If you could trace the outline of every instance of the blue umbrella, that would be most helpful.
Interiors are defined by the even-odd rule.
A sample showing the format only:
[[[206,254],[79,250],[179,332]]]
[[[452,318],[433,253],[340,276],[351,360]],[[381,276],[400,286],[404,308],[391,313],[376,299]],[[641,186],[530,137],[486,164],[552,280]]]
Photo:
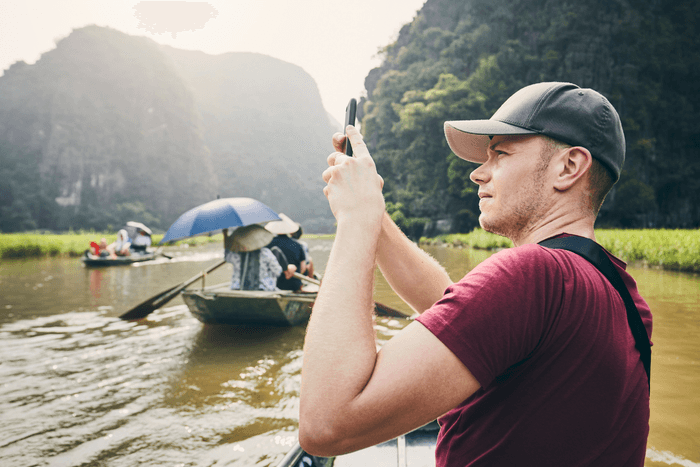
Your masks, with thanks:
[[[193,236],[226,228],[243,226],[282,219],[274,211],[262,202],[249,198],[226,198],[212,201],[194,208],[181,215],[170,227],[160,243],[164,243],[170,241]]]

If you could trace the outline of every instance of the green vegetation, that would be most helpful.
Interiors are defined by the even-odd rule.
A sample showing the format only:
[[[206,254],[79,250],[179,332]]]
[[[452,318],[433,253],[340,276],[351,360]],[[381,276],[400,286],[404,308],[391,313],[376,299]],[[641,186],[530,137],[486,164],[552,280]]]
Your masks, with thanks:
[[[665,269],[693,272],[700,272],[700,230],[664,230],[639,230],[596,230],[596,238],[600,244],[613,254],[628,262],[641,261],[650,266],[659,266]]]
[[[640,262],[649,266],[657,266],[665,269],[692,272],[700,272],[700,230],[633,229],[629,230],[611,229],[596,229],[596,239],[601,245],[614,255],[629,263]],[[457,247],[467,246],[479,249],[493,249],[508,248],[513,246],[512,242],[508,239],[477,228],[467,234],[453,234],[441,235],[434,238],[421,238],[421,243],[428,244],[445,244]]]
[[[413,219],[452,220],[452,231],[467,232],[478,225],[478,201],[475,184],[469,180],[469,174],[476,166],[453,155],[444,138],[444,121],[489,118],[510,95],[522,87],[540,81],[566,81],[595,89],[608,97],[621,116],[627,143],[627,156],[622,177],[605,203],[599,217],[600,228],[700,228],[700,191],[700,158],[696,157],[700,130],[700,38],[700,2],[688,0],[562,2],[558,0],[428,0],[412,22],[402,28],[396,41],[381,50],[382,63],[366,77],[367,98],[363,98],[359,109],[364,137],[385,183],[384,189],[387,205],[400,206],[402,229],[409,235]]]
[[[42,257],[49,256],[67,256],[74,257],[81,256],[88,247],[92,241],[98,242],[103,237],[110,243],[116,241],[116,234],[112,233],[88,232],[82,231],[77,233],[53,234],[47,234],[36,232],[32,232],[17,234],[0,234],[0,259],[13,258]],[[190,246],[198,246],[210,243],[218,243],[223,244],[223,237],[221,233],[210,236],[202,235],[168,243],[167,247]],[[304,234],[303,239],[333,238],[335,234]],[[163,234],[154,234],[152,238],[154,247],[158,247],[158,243],[162,238]]]
[[[626,262],[641,262],[650,266],[658,266],[665,269],[692,272],[700,272],[700,230],[667,230],[663,229],[629,230],[597,229],[596,234],[597,241],[609,251]],[[116,235],[92,232],[57,234],[25,233],[21,234],[0,234],[0,258],[17,258],[51,256],[81,256],[91,241],[99,241],[103,236],[109,242],[116,240]],[[477,228],[467,234],[449,234],[420,239],[421,244],[445,244],[456,247],[467,247],[490,250],[513,247],[512,242],[508,239]],[[168,244],[168,246],[197,246],[209,243],[223,243],[223,238],[221,234],[209,236],[197,236]],[[303,239],[334,238],[332,234],[316,235],[304,235]],[[154,245],[160,241],[163,235],[153,234]]]
[[[0,234],[0,259],[51,256],[70,256],[74,257],[82,255],[92,241],[98,242],[103,237],[110,243],[116,240],[116,234],[109,234],[97,232],[81,232],[77,233],[55,234],[30,233],[14,234]],[[223,243],[223,238],[221,234],[193,237],[168,244],[170,246],[179,246],[184,245],[195,246],[214,242]],[[154,247],[162,239],[163,235],[156,234],[152,236]]]
[[[487,232],[480,228],[476,228],[467,234],[450,234],[440,235],[434,238],[421,238],[419,243],[426,244],[445,244],[457,247],[462,247],[466,246],[477,249],[492,250],[512,247],[513,243],[507,238]]]
[[[91,241],[99,242],[100,238],[105,237],[108,243],[115,241],[117,235],[113,234],[91,233],[75,233],[58,235],[52,234],[22,233],[24,234],[0,234],[0,258],[15,258],[45,256],[79,256],[88,248]]]

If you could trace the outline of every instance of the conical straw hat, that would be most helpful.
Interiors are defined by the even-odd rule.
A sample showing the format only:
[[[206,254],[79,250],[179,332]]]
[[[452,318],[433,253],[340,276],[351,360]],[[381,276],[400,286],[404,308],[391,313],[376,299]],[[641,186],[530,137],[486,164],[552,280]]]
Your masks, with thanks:
[[[279,213],[279,217],[283,220],[279,221],[272,221],[268,223],[264,228],[276,235],[283,234],[291,234],[295,232],[300,228],[299,224],[295,222],[283,213]]]
[[[256,224],[253,224],[248,226],[240,227],[234,230],[229,240],[229,250],[236,252],[241,252],[254,251],[262,248],[270,243],[274,237],[274,235],[261,226]]]

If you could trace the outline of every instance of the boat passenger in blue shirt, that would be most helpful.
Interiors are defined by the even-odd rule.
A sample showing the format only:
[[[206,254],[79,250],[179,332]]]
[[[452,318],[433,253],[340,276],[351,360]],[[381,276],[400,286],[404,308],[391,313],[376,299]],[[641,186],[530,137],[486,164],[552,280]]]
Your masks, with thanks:
[[[282,220],[268,223],[265,228],[277,236],[268,244],[268,248],[277,247],[284,253],[289,265],[294,265],[300,274],[304,274],[306,270],[306,255],[302,246],[289,236],[299,229],[299,225],[281,212],[279,215]],[[289,278],[284,275],[280,275],[277,280],[277,287],[283,290],[300,291],[303,285],[301,280],[294,277]]]
[[[309,277],[314,278],[314,269],[313,260],[310,254],[308,244],[304,241],[300,239],[303,233],[301,225],[297,223],[298,227],[298,230],[291,234],[291,238],[301,245],[304,251],[306,257],[305,264],[305,275]]]

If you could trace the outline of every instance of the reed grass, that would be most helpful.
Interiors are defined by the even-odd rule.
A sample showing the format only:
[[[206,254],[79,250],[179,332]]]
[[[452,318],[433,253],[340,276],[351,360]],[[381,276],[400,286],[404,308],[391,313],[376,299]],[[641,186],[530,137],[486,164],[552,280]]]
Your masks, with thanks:
[[[664,229],[640,229],[632,230],[610,229],[600,229],[595,232],[598,243],[614,255],[628,263],[641,263],[649,266],[660,267],[664,269],[691,272],[700,272],[700,230]],[[460,247],[468,246],[472,248],[492,250],[513,247],[512,242],[508,239],[487,232],[478,228],[467,234],[450,234],[442,235],[432,238],[422,238],[420,243],[429,244],[446,244],[451,246]]]
[[[475,249],[494,250],[513,247],[513,243],[507,238],[487,232],[480,228],[476,228],[472,232],[465,234],[461,233],[440,235],[433,238],[421,237],[420,244],[438,245],[442,244],[457,247],[463,247],[467,246]]]
[[[664,269],[692,272],[700,272],[700,230],[671,229],[649,230],[636,229],[638,230],[596,230],[596,240],[611,253],[627,262],[641,262],[650,266],[658,266]]]
[[[0,259],[14,258],[66,256],[73,257],[81,256],[88,247],[92,241],[99,242],[101,238],[105,238],[109,244],[116,240],[116,233],[86,232],[71,232],[63,234],[29,233],[9,234],[0,234]],[[216,235],[192,237],[168,244],[170,246],[179,246],[184,245],[195,246],[215,242],[223,244],[223,237],[220,233]],[[164,235],[155,233],[151,238],[155,247]]]
[[[660,267],[665,269],[692,272],[700,272],[700,230],[661,229],[613,230],[601,229],[596,231],[596,238],[601,245],[616,256],[629,263],[640,262],[646,265]],[[116,239],[116,234],[95,232],[80,232],[61,234],[28,233],[14,234],[0,234],[0,255],[1,259],[52,256],[81,256],[92,240],[98,242],[103,237],[110,243]],[[477,228],[468,234],[448,234],[430,238],[421,238],[422,244],[444,244],[456,247],[466,247],[489,250],[508,248],[513,246],[510,240]],[[222,244],[223,238],[221,234],[194,237],[167,244],[171,246],[196,246],[214,242]],[[334,235],[304,235],[305,238],[332,238]],[[152,238],[154,246],[160,241],[162,235],[154,234]]]

